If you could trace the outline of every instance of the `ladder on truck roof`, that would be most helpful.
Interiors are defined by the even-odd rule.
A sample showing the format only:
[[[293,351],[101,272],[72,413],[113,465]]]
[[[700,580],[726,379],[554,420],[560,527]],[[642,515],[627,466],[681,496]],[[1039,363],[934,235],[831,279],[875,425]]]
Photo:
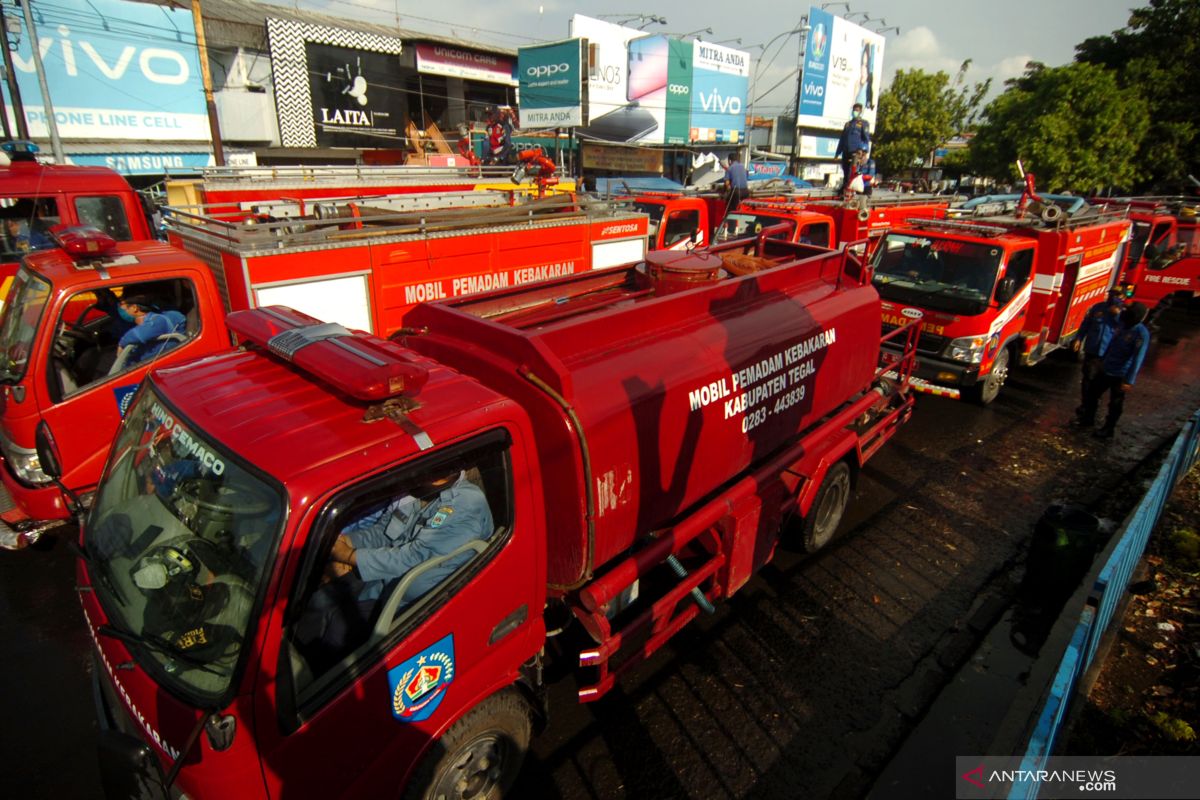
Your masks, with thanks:
[[[1086,206],[1075,214],[1063,214],[1048,220],[1031,212],[1019,218],[1014,215],[982,215],[973,218],[966,212],[948,219],[922,218],[908,218],[901,224],[905,227],[935,231],[964,233],[982,238],[994,238],[1007,233],[1025,230],[1070,230],[1081,227],[1120,220],[1128,218],[1128,207],[1123,206],[1119,209],[1110,209],[1093,206]]]
[[[414,185],[459,184],[466,182],[490,183],[512,181],[514,166],[424,167],[358,165],[344,166],[311,166],[289,165],[285,166],[223,167],[205,167],[202,174],[204,182],[210,189],[252,188],[265,183],[281,186],[305,187],[330,186]],[[561,176],[565,174],[561,168],[556,172]]]
[[[185,208],[165,208],[164,216],[169,230],[186,240],[203,242],[223,250],[246,254],[298,247],[317,248],[384,237],[447,236],[469,231],[479,232],[585,221],[618,215],[613,206],[599,201],[581,200],[568,195],[551,196],[514,205],[424,207],[423,201],[413,195],[396,196],[394,207],[378,208],[374,197],[362,204],[351,201],[321,201],[308,204],[316,212],[303,217],[275,218],[224,212],[208,213]]]
[[[1090,201],[1098,206],[1121,205],[1127,205],[1132,210],[1168,214],[1174,216],[1182,216],[1195,217],[1200,216],[1200,197],[1177,195],[1165,195],[1161,196],[1135,196],[1121,197],[1095,198]]]

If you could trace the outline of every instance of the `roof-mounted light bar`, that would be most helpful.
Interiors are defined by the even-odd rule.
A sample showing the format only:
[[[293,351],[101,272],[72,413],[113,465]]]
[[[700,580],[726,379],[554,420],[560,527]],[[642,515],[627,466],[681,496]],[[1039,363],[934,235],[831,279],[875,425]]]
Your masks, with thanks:
[[[50,229],[50,234],[64,251],[74,259],[101,257],[116,247],[116,241],[112,236],[96,228],[84,226],[72,226],[58,225]]]
[[[326,323],[287,307],[271,306],[257,309],[234,312],[227,317],[227,325],[242,341],[252,343],[291,363],[312,377],[359,400],[375,402],[403,395],[415,396],[428,379],[428,369],[414,362],[414,355],[397,344],[363,332],[355,332],[335,323]]]

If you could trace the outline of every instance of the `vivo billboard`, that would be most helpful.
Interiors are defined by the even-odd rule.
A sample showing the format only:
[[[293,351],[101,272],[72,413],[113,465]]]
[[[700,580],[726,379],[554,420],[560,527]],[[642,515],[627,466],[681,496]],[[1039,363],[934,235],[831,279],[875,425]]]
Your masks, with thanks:
[[[701,143],[739,143],[744,135],[750,59],[749,54],[734,49],[696,40],[693,44],[693,69],[691,99],[690,141]]]
[[[812,6],[809,12],[811,31],[808,39],[803,68],[799,126],[839,130],[850,117],[852,107],[856,102],[864,105],[863,117],[874,127],[876,111],[883,73],[884,37]]]
[[[520,129],[577,126],[585,124],[583,71],[586,64],[586,40],[572,39],[552,44],[519,48],[517,62],[519,89],[519,125]]]
[[[67,139],[87,138],[182,141],[209,141],[210,137],[191,10],[123,0],[60,0],[52,5],[39,4],[33,11],[40,39],[39,45],[60,135]],[[48,137],[48,127],[29,37],[25,31],[12,58],[32,137]]]

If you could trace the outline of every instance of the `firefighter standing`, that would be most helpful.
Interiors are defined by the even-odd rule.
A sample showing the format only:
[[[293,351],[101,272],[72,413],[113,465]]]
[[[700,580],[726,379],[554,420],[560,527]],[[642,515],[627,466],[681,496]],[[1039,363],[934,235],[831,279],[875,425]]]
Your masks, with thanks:
[[[1081,379],[1081,401],[1086,401],[1088,386],[1102,371],[1103,358],[1114,333],[1120,326],[1120,314],[1124,304],[1123,294],[1115,288],[1109,290],[1106,300],[1097,303],[1089,309],[1080,325],[1077,335],[1082,353],[1083,359]],[[1084,406],[1082,402],[1076,410],[1076,425],[1082,425]]]
[[[869,149],[871,141],[869,125],[862,117],[863,106],[859,103],[855,103],[852,110],[852,118],[845,124],[834,157],[841,157],[844,177],[843,182],[843,188],[847,188],[852,178],[852,164],[858,152],[866,153]]]
[[[1115,426],[1122,413],[1125,395],[1133,386],[1147,351],[1150,337],[1149,329],[1143,324],[1148,310],[1144,303],[1134,302],[1120,313],[1120,325],[1114,332],[1102,359],[1102,368],[1098,375],[1089,383],[1086,391],[1080,421],[1085,426],[1093,424],[1100,398],[1109,391],[1108,411],[1104,424],[1095,434],[1096,438],[1108,439],[1114,435]]]

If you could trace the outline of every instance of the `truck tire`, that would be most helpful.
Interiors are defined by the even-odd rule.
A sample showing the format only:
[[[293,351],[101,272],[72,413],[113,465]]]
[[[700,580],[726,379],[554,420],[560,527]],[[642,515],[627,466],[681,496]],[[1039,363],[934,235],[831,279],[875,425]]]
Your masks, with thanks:
[[[1003,348],[997,355],[987,376],[977,384],[969,389],[967,393],[971,400],[981,405],[987,405],[995,400],[1006,380],[1009,371],[1010,353],[1009,348]]]
[[[532,726],[529,706],[512,691],[503,691],[486,699],[456,722],[429,751],[415,773],[404,796],[408,800],[500,800],[508,791],[518,774],[530,742]]]
[[[802,528],[803,545],[807,553],[814,553],[826,546],[833,537],[841,521],[848,503],[851,489],[850,470],[845,461],[839,461],[830,468],[824,478],[808,515],[804,517]]]

